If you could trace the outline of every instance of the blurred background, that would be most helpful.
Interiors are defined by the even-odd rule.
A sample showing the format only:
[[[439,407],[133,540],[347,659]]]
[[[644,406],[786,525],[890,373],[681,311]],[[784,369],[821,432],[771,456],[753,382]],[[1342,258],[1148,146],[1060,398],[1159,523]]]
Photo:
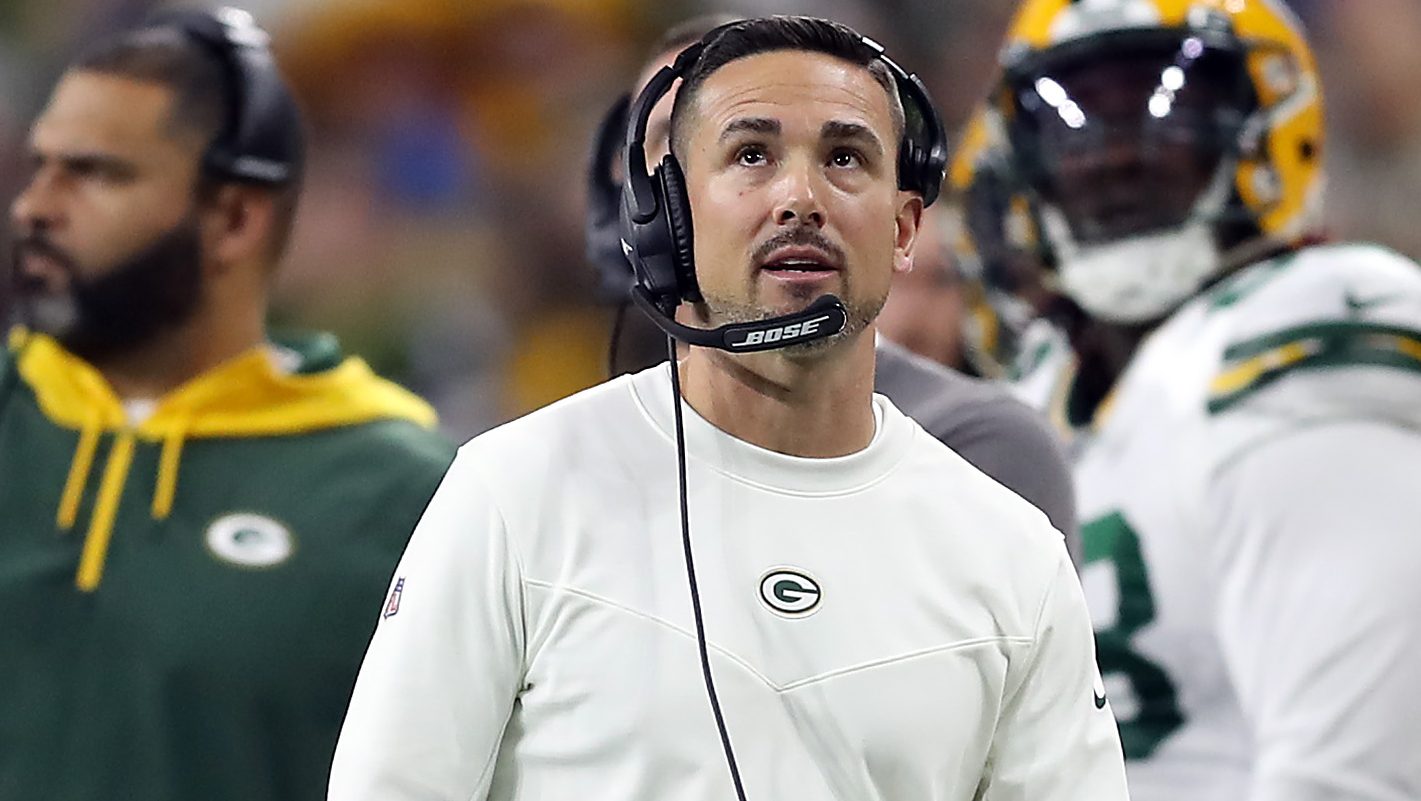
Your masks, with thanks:
[[[652,43],[665,27],[700,12],[809,13],[838,19],[883,42],[899,61],[922,74],[952,130],[961,124],[993,75],[996,49],[1015,4],[1001,0],[739,0],[719,4],[692,0],[227,0],[252,12],[274,36],[276,52],[305,107],[313,146],[295,238],[279,282],[273,324],[277,328],[329,330],[381,372],[428,397],[440,411],[447,433],[462,439],[603,379],[611,311],[595,302],[595,275],[583,257],[584,172],[593,130],[610,102],[629,88]],[[1308,23],[1324,75],[1330,125],[1328,218],[1334,235],[1378,242],[1421,259],[1421,94],[1421,2],[1411,0],[1295,0],[1292,4]],[[134,23],[162,4],[148,0],[8,0],[0,5],[0,191],[7,205],[25,176],[24,143],[27,128],[69,56],[102,33]]]

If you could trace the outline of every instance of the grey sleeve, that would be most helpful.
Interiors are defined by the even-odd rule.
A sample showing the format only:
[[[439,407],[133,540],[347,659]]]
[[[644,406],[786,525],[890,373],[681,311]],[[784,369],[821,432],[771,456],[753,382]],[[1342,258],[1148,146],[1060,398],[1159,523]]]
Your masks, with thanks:
[[[966,460],[1043,511],[1054,526],[1064,534],[1073,561],[1079,567],[1082,554],[1077,523],[1073,482],[1062,444],[1046,420],[1024,404],[1004,394],[1000,397],[976,402],[959,409],[951,431],[927,430],[935,437],[946,442]]]

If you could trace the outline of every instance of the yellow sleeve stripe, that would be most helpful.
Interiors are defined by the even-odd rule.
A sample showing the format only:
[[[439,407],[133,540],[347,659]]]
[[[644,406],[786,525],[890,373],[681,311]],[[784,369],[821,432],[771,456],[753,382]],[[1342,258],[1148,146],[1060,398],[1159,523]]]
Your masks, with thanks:
[[[1277,348],[1248,359],[1220,373],[1211,383],[1210,392],[1211,397],[1230,395],[1243,390],[1256,383],[1266,375],[1288,368],[1316,353],[1316,343],[1307,341],[1291,343]]]
[[[1221,412],[1284,376],[1298,371],[1363,366],[1376,366],[1421,373],[1421,331],[1399,327],[1359,322],[1327,322],[1298,327],[1231,345],[1224,353],[1224,366],[1210,384],[1208,407],[1210,413]]]

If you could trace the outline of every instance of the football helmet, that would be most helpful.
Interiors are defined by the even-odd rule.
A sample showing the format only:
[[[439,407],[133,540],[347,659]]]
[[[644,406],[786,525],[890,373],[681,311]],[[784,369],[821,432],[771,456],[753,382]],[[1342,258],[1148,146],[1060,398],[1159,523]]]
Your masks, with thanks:
[[[1004,130],[1006,160],[1033,208],[1041,239],[1056,265],[1059,288],[1094,317],[1112,322],[1137,323],[1161,318],[1221,274],[1312,235],[1321,221],[1323,104],[1315,60],[1297,19],[1278,0],[1026,0],[1013,22],[1002,56],[1002,76],[988,104]]]

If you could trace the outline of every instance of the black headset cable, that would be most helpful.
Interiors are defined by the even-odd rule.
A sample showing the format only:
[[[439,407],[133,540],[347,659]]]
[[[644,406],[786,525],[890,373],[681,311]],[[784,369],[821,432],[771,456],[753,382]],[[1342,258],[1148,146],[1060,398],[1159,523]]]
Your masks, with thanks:
[[[671,379],[677,451],[681,524],[686,573],[689,586],[701,666],[705,685],[720,737],[738,801],[746,801],[746,796],[712,675],[694,565],[689,523],[687,481],[687,462],[676,341],[668,336],[668,354]]]
[[[617,367],[620,345],[626,322],[626,313],[631,303],[629,294],[617,303],[610,337],[607,360],[608,379],[615,378],[618,374]]]

